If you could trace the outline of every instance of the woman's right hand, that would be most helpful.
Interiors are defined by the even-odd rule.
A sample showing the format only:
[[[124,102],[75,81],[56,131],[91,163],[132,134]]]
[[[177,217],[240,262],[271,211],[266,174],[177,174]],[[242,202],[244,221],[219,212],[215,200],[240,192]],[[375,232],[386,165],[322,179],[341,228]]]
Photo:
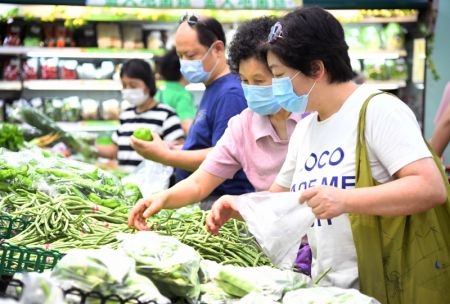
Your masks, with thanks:
[[[208,215],[206,222],[206,229],[212,234],[218,234],[220,229],[226,222],[232,218],[241,218],[237,208],[236,203],[236,196],[228,195],[224,195],[217,200],[213,205],[211,211]]]
[[[134,226],[137,230],[150,230],[146,222],[147,219],[160,211],[164,208],[165,203],[167,199],[167,194],[163,192],[156,194],[138,201],[131,211],[128,218],[128,226],[130,227]]]

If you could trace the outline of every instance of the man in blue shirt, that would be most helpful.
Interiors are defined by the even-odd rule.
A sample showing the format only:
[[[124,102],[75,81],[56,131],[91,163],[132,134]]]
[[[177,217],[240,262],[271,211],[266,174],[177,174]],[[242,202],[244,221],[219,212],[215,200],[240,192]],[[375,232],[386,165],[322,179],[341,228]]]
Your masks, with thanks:
[[[185,178],[198,168],[208,153],[224,133],[230,118],[238,114],[247,107],[241,84],[237,75],[231,74],[225,56],[225,35],[221,24],[213,18],[203,18],[192,15],[186,15],[182,20],[175,37],[176,50],[180,59],[181,71],[185,79],[191,82],[202,82],[207,86],[199,106],[196,117],[187,137],[182,150],[176,149],[170,149],[155,133],[153,142],[144,142],[132,137],[131,142],[133,148],[140,154],[146,158],[163,164],[177,168],[176,173],[177,182]],[[210,196],[210,201],[224,194],[230,194],[237,195],[253,191],[254,190],[241,169],[232,179],[227,181],[214,190]]]

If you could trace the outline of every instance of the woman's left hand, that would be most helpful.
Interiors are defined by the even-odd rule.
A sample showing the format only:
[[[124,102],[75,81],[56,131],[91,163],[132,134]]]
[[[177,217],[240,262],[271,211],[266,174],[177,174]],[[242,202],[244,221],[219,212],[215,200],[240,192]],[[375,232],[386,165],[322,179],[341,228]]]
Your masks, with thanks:
[[[137,138],[133,136],[130,137],[130,145],[135,151],[146,159],[161,163],[163,163],[166,156],[170,153],[170,149],[167,144],[160,137],[156,132],[152,132],[153,140],[151,141],[144,141]]]
[[[300,203],[307,202],[308,206],[311,207],[313,212],[318,219],[330,219],[338,216],[346,212],[345,199],[345,190],[337,188],[330,186],[326,186],[322,185],[307,189],[301,194],[300,199]]]

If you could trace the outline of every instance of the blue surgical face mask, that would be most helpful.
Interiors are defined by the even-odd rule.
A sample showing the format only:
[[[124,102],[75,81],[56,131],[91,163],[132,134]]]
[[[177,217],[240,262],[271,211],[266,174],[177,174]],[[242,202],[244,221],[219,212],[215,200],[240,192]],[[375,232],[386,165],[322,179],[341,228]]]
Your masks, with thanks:
[[[261,115],[268,115],[273,114],[279,111],[281,107],[278,103],[274,98],[271,85],[267,86],[262,86],[242,84],[243,89],[245,97],[247,101],[248,107],[254,112]]]
[[[315,82],[307,94],[302,95],[298,96],[294,91],[292,81],[300,72],[298,72],[291,78],[287,77],[279,78],[273,78],[272,80],[273,94],[275,99],[281,107],[290,112],[300,113],[305,112],[306,107],[308,103],[309,94],[310,94],[316,83]]]
[[[203,66],[203,62],[211,51],[214,44],[210,46],[210,47],[205,55],[201,59],[195,60],[180,60],[180,71],[186,80],[191,83],[198,83],[202,82],[205,83],[210,79],[212,73],[218,65],[218,59],[210,72],[206,72]]]

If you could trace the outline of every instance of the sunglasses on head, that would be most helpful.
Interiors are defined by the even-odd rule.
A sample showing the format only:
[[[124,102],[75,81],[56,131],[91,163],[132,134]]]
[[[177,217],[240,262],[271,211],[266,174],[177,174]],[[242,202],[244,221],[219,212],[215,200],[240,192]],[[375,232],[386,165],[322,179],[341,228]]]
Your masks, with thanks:
[[[268,36],[268,42],[271,44],[276,42],[279,38],[283,38],[282,24],[280,22],[276,22],[271,28],[270,32]]]
[[[180,24],[185,21],[189,24],[187,25],[193,26],[199,24],[204,24],[199,21],[199,17],[194,14],[185,13],[183,16],[182,15],[179,22]]]

